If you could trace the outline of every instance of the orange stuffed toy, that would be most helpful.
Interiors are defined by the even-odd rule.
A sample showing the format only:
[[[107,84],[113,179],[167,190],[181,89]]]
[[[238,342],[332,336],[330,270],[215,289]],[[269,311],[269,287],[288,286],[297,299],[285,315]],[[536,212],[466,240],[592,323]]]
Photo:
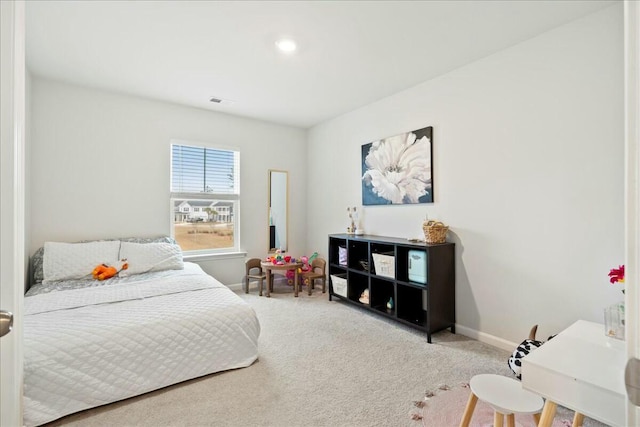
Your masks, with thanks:
[[[128,264],[125,258],[119,262],[119,265],[115,266],[109,266],[105,264],[101,264],[96,267],[92,272],[93,278],[101,281],[108,279],[117,275],[120,271],[128,269]]]

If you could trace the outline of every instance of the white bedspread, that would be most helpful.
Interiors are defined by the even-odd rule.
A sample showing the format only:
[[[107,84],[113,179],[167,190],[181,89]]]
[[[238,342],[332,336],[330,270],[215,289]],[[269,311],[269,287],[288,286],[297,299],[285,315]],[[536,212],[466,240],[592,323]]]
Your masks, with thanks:
[[[254,310],[226,287],[205,273],[195,264],[185,263],[185,269],[169,275],[165,272],[156,279],[133,280],[120,284],[93,288],[59,291],[26,297],[24,323],[25,376],[24,391],[24,421],[27,426],[42,424],[75,412],[127,398],[183,381],[220,371],[249,366],[257,357],[257,343],[260,327]]]

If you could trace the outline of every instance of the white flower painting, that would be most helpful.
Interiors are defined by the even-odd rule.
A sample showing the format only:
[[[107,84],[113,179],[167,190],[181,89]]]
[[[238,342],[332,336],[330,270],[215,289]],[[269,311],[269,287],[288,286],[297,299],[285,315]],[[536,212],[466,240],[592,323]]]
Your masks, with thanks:
[[[362,205],[431,203],[433,199],[432,166],[432,126],[417,130],[397,135],[362,145]]]

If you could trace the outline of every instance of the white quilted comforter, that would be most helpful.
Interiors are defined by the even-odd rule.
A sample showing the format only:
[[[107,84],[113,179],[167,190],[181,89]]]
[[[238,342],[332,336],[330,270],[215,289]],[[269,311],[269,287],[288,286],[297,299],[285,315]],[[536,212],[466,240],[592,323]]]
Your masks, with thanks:
[[[225,370],[249,366],[257,359],[257,344],[260,328],[254,310],[220,282],[205,274],[196,264],[185,263],[185,269],[159,275],[157,279],[135,279],[115,285],[59,291],[25,297],[24,336],[24,423],[28,426],[42,424],[72,413],[134,396],[186,380]]]

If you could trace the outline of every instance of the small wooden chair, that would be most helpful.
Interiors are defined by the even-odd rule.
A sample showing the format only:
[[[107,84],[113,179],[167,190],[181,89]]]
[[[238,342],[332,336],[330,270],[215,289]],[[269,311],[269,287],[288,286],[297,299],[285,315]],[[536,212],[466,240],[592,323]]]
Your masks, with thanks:
[[[267,275],[263,271],[261,265],[261,260],[258,258],[253,258],[246,261],[245,291],[245,293],[249,293],[250,280],[259,280],[259,296],[262,296],[263,286],[263,282]],[[255,272],[256,268],[259,271]],[[254,271],[252,274],[252,269]]]
[[[315,258],[312,262],[310,266],[310,270],[306,272],[301,273],[300,281],[302,279],[302,283],[308,285],[308,295],[311,295],[315,280],[320,279],[322,280],[322,292],[325,293],[326,291],[326,275],[325,271],[326,265],[326,261],[321,258]]]

